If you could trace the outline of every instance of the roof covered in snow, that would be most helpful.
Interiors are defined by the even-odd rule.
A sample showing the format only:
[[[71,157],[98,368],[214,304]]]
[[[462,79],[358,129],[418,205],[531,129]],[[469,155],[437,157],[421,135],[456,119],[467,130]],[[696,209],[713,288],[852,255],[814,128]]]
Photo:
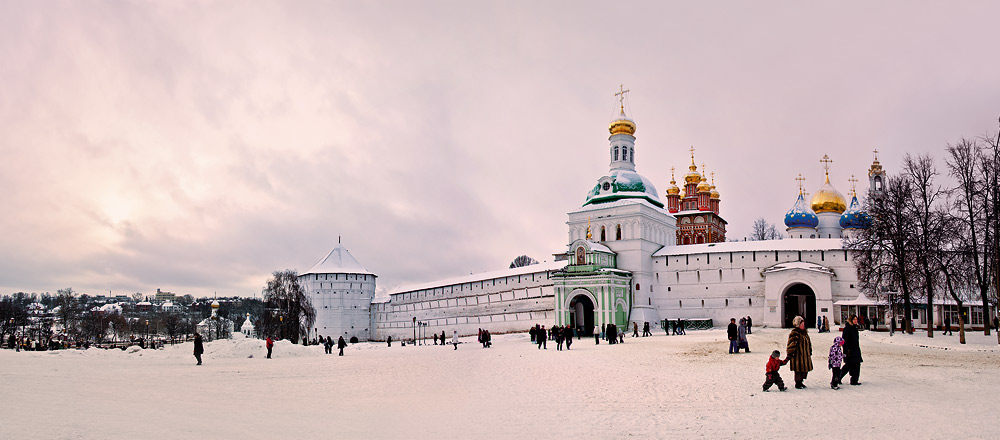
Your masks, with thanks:
[[[514,268],[495,271],[485,272],[452,278],[404,286],[388,293],[390,295],[435,288],[482,281],[497,278],[542,272],[559,270],[565,268],[568,263],[565,261],[557,261],[553,262],[544,262],[536,264]]]
[[[834,274],[833,270],[817,264],[798,261],[789,262],[779,263],[767,268],[762,273],[767,274],[791,270],[803,270],[816,272],[828,275],[832,275]]]
[[[791,238],[779,240],[749,241],[667,246],[655,253],[653,257],[673,255],[684,255],[723,252],[777,251],[810,251],[833,250],[843,250],[842,240],[838,238],[818,239],[798,239]]]
[[[353,274],[363,274],[376,275],[366,269],[351,255],[349,251],[339,243],[330,253],[320,260],[311,268],[299,275],[314,274],[338,274],[342,273]]]

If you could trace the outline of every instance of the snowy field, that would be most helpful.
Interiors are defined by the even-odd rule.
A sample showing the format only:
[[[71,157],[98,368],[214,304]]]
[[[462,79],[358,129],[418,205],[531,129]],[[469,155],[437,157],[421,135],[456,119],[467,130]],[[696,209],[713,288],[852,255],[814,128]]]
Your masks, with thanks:
[[[1000,382],[1000,355],[995,336],[969,333],[970,344],[960,347],[957,336],[927,336],[861,332],[863,385],[831,390],[825,356],[836,333],[812,334],[815,369],[806,381],[808,389],[761,393],[766,357],[774,349],[784,350],[787,329],[757,329],[750,337],[751,354],[728,355],[725,329],[627,339],[624,345],[594,345],[593,338],[576,340],[571,351],[537,350],[524,335],[494,335],[494,349],[483,349],[468,337],[456,352],[452,347],[357,344],[346,349],[344,357],[323,354],[322,348],[276,343],[273,360],[265,360],[262,340],[231,340],[206,343],[205,366],[195,366],[190,344],[160,350],[25,352],[0,350],[0,439],[296,438],[792,438],[1000,438],[996,405]],[[791,386],[792,373],[784,366],[781,375]]]

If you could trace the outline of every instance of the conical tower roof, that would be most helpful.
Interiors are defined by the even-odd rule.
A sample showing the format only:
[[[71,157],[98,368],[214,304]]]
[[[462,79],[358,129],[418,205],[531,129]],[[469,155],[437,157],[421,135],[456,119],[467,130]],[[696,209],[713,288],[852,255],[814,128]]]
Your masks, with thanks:
[[[376,275],[366,269],[351,255],[349,251],[339,243],[329,254],[320,260],[311,268],[299,275],[314,274],[336,274],[340,273],[355,274],[365,274]]]

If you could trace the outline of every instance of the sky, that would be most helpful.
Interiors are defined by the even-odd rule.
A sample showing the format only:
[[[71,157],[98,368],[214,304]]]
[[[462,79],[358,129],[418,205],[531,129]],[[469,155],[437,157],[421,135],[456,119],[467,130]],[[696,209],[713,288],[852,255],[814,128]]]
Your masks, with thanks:
[[[64,287],[91,294],[168,291],[197,296],[257,296],[273,270],[307,270],[340,242],[368,269],[378,275],[379,293],[408,284],[504,268],[519,254],[550,261],[568,245],[567,213],[581,206],[587,192],[608,170],[608,124],[616,113],[618,86],[628,88],[628,111],[636,123],[636,166],[664,196],[673,166],[682,177],[694,146],[697,163],[714,173],[729,238],[743,239],[758,216],[779,226],[798,193],[795,178],[800,172],[810,193],[823,185],[822,155],[831,156],[830,182],[846,195],[851,174],[865,183],[874,148],[889,173],[897,172],[905,154],[931,154],[940,160],[947,144],[997,130],[1000,108],[1000,54],[996,45],[1000,3],[899,1],[804,4],[800,2],[315,2],[18,2],[0,0],[0,210],[0,293],[53,292]]]

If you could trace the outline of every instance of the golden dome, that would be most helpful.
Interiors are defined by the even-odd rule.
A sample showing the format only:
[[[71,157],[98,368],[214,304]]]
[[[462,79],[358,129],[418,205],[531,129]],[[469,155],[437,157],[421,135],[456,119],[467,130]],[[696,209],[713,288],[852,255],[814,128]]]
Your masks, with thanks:
[[[718,192],[714,183],[714,180],[715,172],[710,173],[712,177],[711,188],[710,186],[711,192],[711,198],[714,199],[720,199],[720,193]]]
[[[676,186],[676,181],[674,175],[674,170],[672,166],[671,171],[671,177],[670,186],[667,190],[667,195],[678,195],[680,192],[680,188]]]
[[[625,134],[634,136],[636,129],[636,124],[625,115],[623,109],[622,109],[617,120],[612,121],[609,125],[609,131],[611,135]]]
[[[701,179],[701,183],[697,186],[697,189],[698,193],[707,193],[711,191],[711,187],[708,183],[706,178],[702,177]]]
[[[834,212],[841,215],[847,208],[846,199],[831,185],[827,175],[826,182],[822,188],[814,194],[811,200],[811,208],[815,213],[830,212]]]

